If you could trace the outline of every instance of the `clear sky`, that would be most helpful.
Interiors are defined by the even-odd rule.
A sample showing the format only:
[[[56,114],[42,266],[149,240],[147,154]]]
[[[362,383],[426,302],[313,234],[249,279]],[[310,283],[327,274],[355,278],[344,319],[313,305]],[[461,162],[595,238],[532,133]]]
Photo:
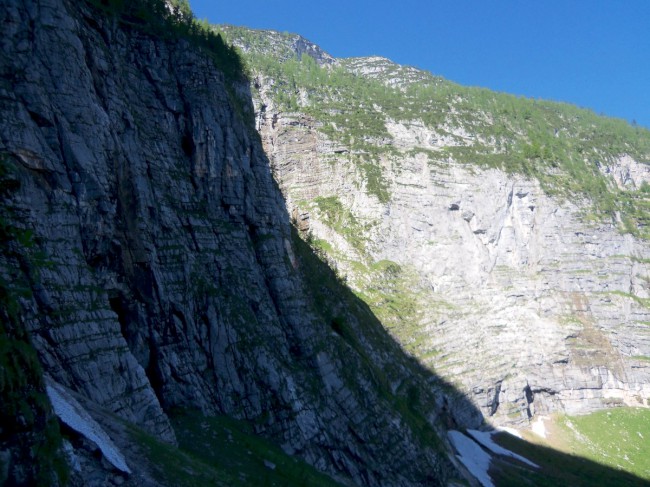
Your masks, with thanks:
[[[416,66],[464,85],[479,86],[519,95],[568,102],[608,115],[622,118],[650,128],[650,0],[330,0],[326,2],[311,2],[292,0],[189,0],[195,15],[215,23],[223,23],[298,33],[315,43],[335,57],[381,55],[401,64]]]

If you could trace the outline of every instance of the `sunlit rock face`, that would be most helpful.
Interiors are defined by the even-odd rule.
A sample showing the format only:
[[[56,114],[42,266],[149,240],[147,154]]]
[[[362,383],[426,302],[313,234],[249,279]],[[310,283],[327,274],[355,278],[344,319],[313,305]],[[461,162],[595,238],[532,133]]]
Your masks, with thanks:
[[[285,199],[301,230],[326,254],[329,261],[373,308],[401,343],[427,366],[466,392],[491,423],[527,425],[533,415],[558,411],[576,414],[616,405],[650,406],[650,347],[649,270],[650,246],[647,241],[622,232],[620,221],[593,218],[590,199],[578,196],[550,196],[537,179],[457,160],[448,149],[478,144],[498,154],[498,145],[461,124],[446,122],[435,130],[419,119],[399,121],[382,112],[382,107],[357,106],[358,117],[377,118],[385,124],[385,139],[375,139],[377,150],[371,163],[378,168],[385,186],[383,198],[377,196],[367,171],[357,162],[369,152],[345,141],[347,127],[316,116],[323,100],[309,101],[309,83],[298,84],[298,105],[289,112],[278,97],[282,84],[259,68],[256,86],[257,124]],[[403,89],[425,75],[412,68],[400,67],[383,58],[360,58],[336,62],[365,79],[381,79],[386,85]],[[604,154],[597,164],[611,186],[622,190],[639,188],[647,178],[649,164],[625,154]],[[377,270],[388,262],[395,263],[392,275]],[[494,116],[483,113],[476,116],[493,122]]]

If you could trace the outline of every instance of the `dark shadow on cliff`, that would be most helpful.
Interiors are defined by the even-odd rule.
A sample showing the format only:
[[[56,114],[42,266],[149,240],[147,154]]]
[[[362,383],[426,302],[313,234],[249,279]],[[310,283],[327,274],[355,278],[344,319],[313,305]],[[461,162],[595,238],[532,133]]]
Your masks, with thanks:
[[[323,261],[299,235],[299,231],[292,227],[293,244],[299,260],[299,272],[313,300],[313,308],[322,318],[324,326],[329,326],[332,332],[332,340],[340,340],[362,358],[382,396],[390,401],[395,409],[412,421],[411,426],[422,428],[423,433],[428,430],[426,418],[434,411],[439,418],[439,425],[444,428],[477,427],[483,423],[483,416],[467,398],[444,380],[420,364],[417,359],[406,353],[402,347],[388,332],[366,303],[356,295],[327,263]]]
[[[312,291],[315,306],[332,331],[363,359],[375,380],[375,385],[381,393],[402,416],[408,425],[420,433],[422,441],[439,444],[439,436],[451,429],[479,428],[483,422],[483,415],[464,394],[420,363],[405,351],[386,330],[364,301],[358,298],[327,264],[322,261],[294,229],[294,245],[298,252],[301,266],[300,270],[307,285]],[[499,433],[499,443],[538,464],[541,469],[533,469],[520,462],[494,455],[491,465],[490,475],[497,486],[557,486],[561,485],[582,486],[649,486],[650,482],[624,471],[615,469],[583,458],[519,439],[506,433]],[[410,375],[403,378],[403,382],[396,388],[392,385],[385,368],[386,364],[377,363],[372,356],[372,350],[383,349],[389,353],[396,364],[404,364]],[[371,342],[371,349],[366,348],[365,341]]]

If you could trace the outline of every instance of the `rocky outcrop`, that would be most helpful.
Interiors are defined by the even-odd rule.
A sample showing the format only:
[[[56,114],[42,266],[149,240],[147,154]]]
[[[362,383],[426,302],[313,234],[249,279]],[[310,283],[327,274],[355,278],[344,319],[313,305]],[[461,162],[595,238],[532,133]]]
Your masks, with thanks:
[[[273,53],[273,56],[285,60],[296,58],[300,59],[304,55],[311,57],[320,65],[332,65],[336,60],[329,54],[317,45],[305,38],[297,34],[282,33],[275,31],[264,31],[264,38],[255,35],[247,36],[249,29],[230,25],[220,25],[219,30],[224,33],[236,36],[238,40],[238,48],[244,52],[257,53],[263,45],[265,52]],[[262,39],[262,46],[258,43]]]
[[[121,20],[87,3],[58,0],[26,2],[4,0],[1,12],[3,28],[0,55],[0,137],[3,157],[13,165],[20,187],[12,200],[22,218],[15,224],[33,230],[33,242],[42,259],[29,265],[17,258],[2,258],[2,277],[13,279],[20,273],[29,283],[33,296],[21,299],[21,315],[51,382],[173,444],[176,438],[167,414],[175,408],[195,409],[205,414],[225,414],[252,422],[257,431],[345,483],[364,485],[415,485],[441,483],[455,474],[432,430],[438,423],[436,378],[419,370],[381,330],[375,319],[292,234],[289,218],[258,136],[252,126],[252,108],[245,96],[247,85],[230,86],[211,58],[185,41],[172,36],[163,41],[134,19]],[[413,400],[399,410],[405,392],[420,389],[427,399],[421,409]],[[458,408],[468,421],[481,422],[475,411],[458,399]]]
[[[627,154],[623,154],[615,160],[613,164],[604,165],[600,167],[601,171],[605,174],[609,175],[620,189],[629,190],[641,189],[643,187],[645,189],[650,182],[650,165],[638,162],[632,157]]]
[[[650,341],[649,272],[650,247],[647,241],[621,232],[618,222],[589,217],[591,201],[578,197],[551,197],[536,179],[458,161],[448,149],[480,143],[495,152],[492,142],[448,121],[436,130],[419,120],[385,120],[387,139],[377,142],[379,156],[372,164],[380,170],[390,198],[384,202],[369,191],[370,180],[360,165],[354,163],[355,148],[323,130],[323,122],[300,112],[286,112],[274,93],[278,91],[260,71],[258,78],[259,129],[289,209],[309,225],[302,228],[378,314],[386,310],[386,324],[400,341],[434,371],[464,391],[492,423],[526,425],[535,414],[562,411],[575,414],[615,405],[650,406]],[[412,68],[400,68],[380,57],[339,61],[358,75],[370,78],[386,75],[389,86],[405,86],[413,81]],[[632,190],[646,180],[648,164],[625,155],[610,158],[612,166],[600,167],[618,185]],[[373,270],[390,261],[401,274],[397,278]],[[397,303],[396,291],[410,294],[411,301]],[[335,218],[324,203],[338,200]]]

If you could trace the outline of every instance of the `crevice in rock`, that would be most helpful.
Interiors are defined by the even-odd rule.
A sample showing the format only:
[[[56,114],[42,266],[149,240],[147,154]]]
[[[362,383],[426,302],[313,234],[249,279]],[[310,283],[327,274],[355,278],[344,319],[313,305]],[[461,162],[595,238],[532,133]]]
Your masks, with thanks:
[[[512,205],[514,193],[514,184],[508,195],[507,202],[507,208],[509,209]]]
[[[524,387],[524,393],[527,403],[527,405],[526,410],[528,419],[531,419],[533,415],[531,411],[531,405],[534,401],[534,394],[528,384]]]
[[[182,138],[181,143],[181,147],[186,156],[193,157],[196,147],[191,133],[187,129]]]
[[[165,400],[165,396],[163,393],[163,389],[165,381],[160,369],[159,362],[159,353],[157,345],[151,340],[149,350],[150,350],[149,357],[149,361],[148,365],[145,369],[145,373],[154,392],[164,411],[168,410],[168,404]]]
[[[139,364],[146,369],[149,363],[149,352],[146,345],[143,345],[144,341],[143,332],[137,306],[126,294],[123,290],[117,289],[108,290],[108,299],[111,310],[117,315],[117,319],[120,326],[120,331],[122,336],[126,342],[128,349]]]
[[[39,128],[47,128],[54,127],[54,124],[49,120],[40,114],[28,109],[27,111],[30,116],[31,119],[36,123]]]
[[[121,333],[124,338],[129,342],[128,337],[129,334],[128,329],[128,309],[125,301],[121,293],[115,295],[109,296],[109,304],[112,310],[116,313],[120,327]]]
[[[500,381],[495,384],[495,387],[493,399],[490,405],[490,411],[489,416],[491,416],[495,415],[497,411],[500,404],[499,399],[500,394],[502,386],[502,382]]]

